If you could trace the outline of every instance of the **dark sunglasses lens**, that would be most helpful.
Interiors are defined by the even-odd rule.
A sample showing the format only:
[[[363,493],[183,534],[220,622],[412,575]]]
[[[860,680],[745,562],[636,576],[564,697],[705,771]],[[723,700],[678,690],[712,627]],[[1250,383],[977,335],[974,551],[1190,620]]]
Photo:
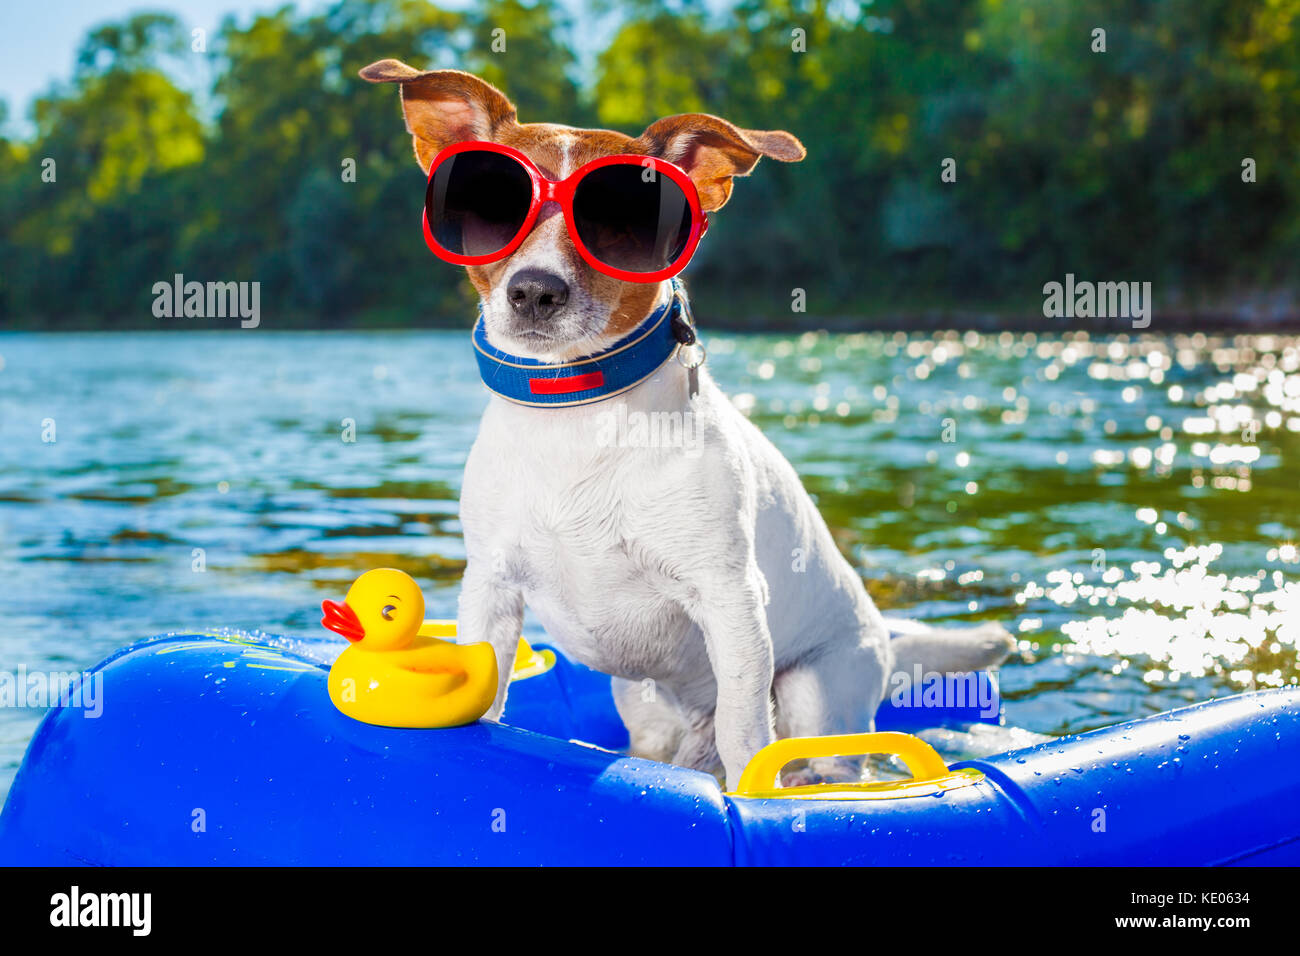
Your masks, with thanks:
[[[426,195],[426,213],[433,236],[443,248],[454,254],[465,256],[484,256],[500,252],[518,234],[529,212],[532,196],[532,184],[528,172],[516,160],[503,154],[480,150],[470,150],[452,155],[439,164],[430,180]]]
[[[632,273],[653,273],[670,267],[684,251],[691,232],[692,214],[686,195],[676,182],[661,172],[638,164],[628,163],[599,167],[583,177],[576,188],[573,199],[573,214],[576,231],[592,255],[604,264]]]

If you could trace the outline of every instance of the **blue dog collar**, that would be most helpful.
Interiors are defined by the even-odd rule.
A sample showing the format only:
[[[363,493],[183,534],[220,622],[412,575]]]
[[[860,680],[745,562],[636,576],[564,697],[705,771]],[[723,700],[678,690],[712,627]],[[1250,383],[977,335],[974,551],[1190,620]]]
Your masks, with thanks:
[[[490,391],[512,402],[537,407],[569,407],[599,402],[629,390],[655,373],[672,357],[678,345],[674,326],[679,319],[690,325],[689,306],[681,283],[674,277],[670,301],[654,311],[630,333],[604,351],[568,362],[550,364],[498,350],[488,343],[481,311],[473,332],[473,342],[481,378]]]

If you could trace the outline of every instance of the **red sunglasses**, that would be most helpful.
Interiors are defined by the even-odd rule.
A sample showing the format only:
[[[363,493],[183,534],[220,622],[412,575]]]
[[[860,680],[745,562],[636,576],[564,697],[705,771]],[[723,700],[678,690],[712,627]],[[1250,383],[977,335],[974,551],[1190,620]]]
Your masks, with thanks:
[[[431,163],[423,217],[423,231],[428,248],[442,259],[460,265],[483,265],[511,255],[529,234],[545,202],[556,202],[561,208],[572,240],[582,258],[597,271],[626,281],[653,282],[672,277],[686,267],[708,225],[693,182],[685,171],[673,164],[647,155],[616,155],[592,160],[561,181],[547,179],[527,156],[511,147],[489,142],[466,141],[443,148]]]

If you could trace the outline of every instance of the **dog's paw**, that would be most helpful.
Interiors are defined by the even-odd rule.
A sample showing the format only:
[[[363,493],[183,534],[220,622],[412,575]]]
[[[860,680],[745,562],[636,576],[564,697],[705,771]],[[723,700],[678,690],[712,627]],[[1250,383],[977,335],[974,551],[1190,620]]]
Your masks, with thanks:
[[[817,760],[810,765],[789,770],[781,775],[781,787],[787,788],[819,784],[842,784],[859,782],[861,778],[861,766],[857,762],[841,759]]]
[[[808,767],[786,772],[781,775],[781,787],[785,789],[816,784],[824,782],[819,774]]]

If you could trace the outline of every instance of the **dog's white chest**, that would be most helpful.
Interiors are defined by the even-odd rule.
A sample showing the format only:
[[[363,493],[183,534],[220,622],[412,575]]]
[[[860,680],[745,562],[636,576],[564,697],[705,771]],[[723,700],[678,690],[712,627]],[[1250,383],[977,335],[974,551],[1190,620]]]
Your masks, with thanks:
[[[665,487],[664,456],[653,449],[605,448],[593,437],[590,421],[556,417],[533,429],[521,429],[507,409],[504,415],[488,413],[467,465],[461,512],[467,543],[475,560],[488,560],[507,583],[522,590],[528,606],[554,642],[586,665],[617,676],[671,679],[677,674],[698,672],[704,657],[703,640],[681,608],[671,562],[663,559],[663,527],[672,520],[671,487]]]

